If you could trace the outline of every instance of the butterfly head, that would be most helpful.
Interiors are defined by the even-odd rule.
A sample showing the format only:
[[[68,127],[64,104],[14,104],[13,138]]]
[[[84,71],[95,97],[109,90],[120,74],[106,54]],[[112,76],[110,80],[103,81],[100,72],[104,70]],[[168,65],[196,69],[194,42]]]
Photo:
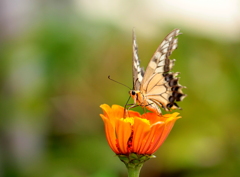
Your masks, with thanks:
[[[129,93],[132,97],[136,95],[136,91],[134,90],[130,90]]]
[[[133,98],[134,102],[135,105],[137,103],[139,91],[134,90],[130,90],[129,93],[132,98]]]

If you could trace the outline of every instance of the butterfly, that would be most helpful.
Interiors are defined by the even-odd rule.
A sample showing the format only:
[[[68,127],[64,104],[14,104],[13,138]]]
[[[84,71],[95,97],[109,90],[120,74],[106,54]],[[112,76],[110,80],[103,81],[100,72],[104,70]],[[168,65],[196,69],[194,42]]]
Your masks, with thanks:
[[[140,61],[138,55],[138,48],[135,34],[133,29],[133,57],[132,61],[133,83],[133,89],[129,91],[130,96],[133,98],[134,102],[128,109],[138,106],[140,106],[158,114],[161,115],[161,108],[169,112],[172,109],[182,109],[177,105],[176,101],[182,101],[187,95],[182,92],[182,88],[187,88],[179,84],[179,79],[177,76],[180,72],[170,72],[175,63],[175,59],[171,59],[169,58],[173,51],[177,48],[178,40],[176,37],[180,34],[180,29],[175,29],[167,35],[157,49],[150,61],[145,72],[140,66]]]

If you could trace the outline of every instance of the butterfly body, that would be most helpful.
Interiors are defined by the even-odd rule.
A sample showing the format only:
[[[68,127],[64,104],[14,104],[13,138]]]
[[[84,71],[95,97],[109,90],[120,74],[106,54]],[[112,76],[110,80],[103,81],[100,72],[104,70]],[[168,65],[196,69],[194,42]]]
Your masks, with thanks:
[[[146,108],[149,110],[158,114],[160,113],[160,109],[156,106],[152,100],[148,100],[146,96],[141,92],[140,91],[130,90],[129,94],[131,94],[129,95],[133,98],[134,102],[134,105],[138,105]]]
[[[175,29],[165,37],[163,41],[158,48],[151,59],[145,72],[140,66],[140,62],[138,56],[138,50],[135,35],[133,31],[133,90],[130,90],[129,95],[134,99],[134,104],[130,108],[134,107],[138,105],[158,114],[161,114],[161,110],[160,107],[168,111],[171,109],[181,109],[176,103],[176,101],[180,101],[186,96],[181,89],[186,87],[180,85],[178,82],[179,78],[177,78],[178,72],[170,72],[174,64],[175,59],[169,59],[169,57],[173,51],[177,48],[177,44],[178,40],[175,37],[180,34],[180,29]]]

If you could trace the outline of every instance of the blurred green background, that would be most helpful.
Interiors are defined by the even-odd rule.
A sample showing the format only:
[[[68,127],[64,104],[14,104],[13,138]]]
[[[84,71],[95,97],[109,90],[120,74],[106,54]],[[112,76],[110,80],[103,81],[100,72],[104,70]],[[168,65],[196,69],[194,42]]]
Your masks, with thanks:
[[[132,55],[132,28],[135,27],[138,42],[141,64],[146,67],[149,60],[164,37],[173,29],[180,28],[183,34],[179,36],[179,47],[173,54],[171,58],[177,58],[173,71],[181,71],[181,84],[188,87],[183,92],[189,95],[184,101],[178,104],[184,109],[180,112],[183,118],[177,121],[167,140],[155,154],[157,158],[146,161],[140,176],[159,177],[193,177],[238,176],[240,172],[240,125],[239,108],[240,66],[239,5],[237,1],[172,1],[160,0],[124,1],[118,0],[114,1],[106,0],[97,1],[77,0],[68,1],[14,0],[0,0],[0,82],[1,86],[0,97],[0,176],[9,177],[127,177],[126,170],[123,163],[116,157],[109,147],[105,138],[103,123],[99,115],[102,111],[99,107],[102,103],[124,105],[128,98],[128,89],[107,79],[108,75],[120,82],[132,87],[132,73],[131,69]]]

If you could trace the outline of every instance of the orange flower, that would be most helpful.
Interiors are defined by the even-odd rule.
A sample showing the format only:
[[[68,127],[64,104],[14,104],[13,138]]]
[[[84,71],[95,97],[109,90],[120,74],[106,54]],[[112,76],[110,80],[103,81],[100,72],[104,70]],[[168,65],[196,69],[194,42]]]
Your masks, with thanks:
[[[113,105],[111,108],[108,104],[104,104],[100,106],[104,112],[100,115],[104,122],[105,126],[105,131],[108,143],[113,151],[118,155],[127,155],[132,153],[146,155],[150,155],[154,153],[162,144],[167,137],[171,130],[176,120],[180,118],[179,113],[176,112],[172,114],[167,114],[160,116],[155,113],[146,113],[141,116],[138,112],[132,111],[128,111],[128,116],[130,117],[123,118],[124,108],[118,105]]]

